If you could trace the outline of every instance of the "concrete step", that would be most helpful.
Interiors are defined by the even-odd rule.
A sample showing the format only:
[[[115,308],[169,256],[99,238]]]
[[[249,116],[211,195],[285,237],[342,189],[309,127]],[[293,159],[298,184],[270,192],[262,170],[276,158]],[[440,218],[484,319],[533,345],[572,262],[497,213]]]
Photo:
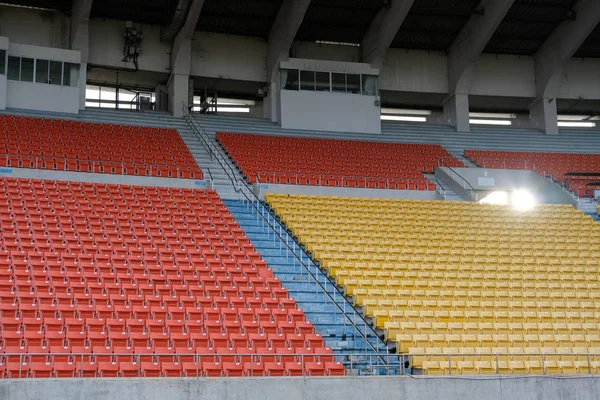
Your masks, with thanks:
[[[225,200],[225,203],[257,250],[299,305],[306,313],[308,319],[312,321],[318,333],[323,335],[328,346],[340,353],[349,351],[372,352],[371,344],[380,351],[385,351],[385,345],[367,325],[360,315],[319,269],[299,247],[297,251],[306,267],[302,266],[285,246],[280,238],[272,233],[271,229],[261,219],[252,214],[252,210],[242,202]],[[289,244],[294,243],[292,239],[276,221],[270,220],[277,230],[281,229],[281,238]],[[361,336],[358,329],[366,336],[368,343]],[[333,303],[332,298],[340,306],[341,310]],[[363,328],[355,328],[353,323],[358,325]],[[311,272],[313,276],[308,273],[306,268]]]

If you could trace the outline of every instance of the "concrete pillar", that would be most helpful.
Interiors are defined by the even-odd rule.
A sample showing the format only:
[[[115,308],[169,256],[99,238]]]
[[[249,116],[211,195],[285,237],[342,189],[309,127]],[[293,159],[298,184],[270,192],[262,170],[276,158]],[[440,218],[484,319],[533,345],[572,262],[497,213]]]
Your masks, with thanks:
[[[79,110],[85,110],[85,104],[87,76],[87,65],[89,57],[89,20],[92,4],[92,0],[75,0],[72,5],[71,28],[71,35],[70,39],[71,49],[81,51],[80,75],[79,84],[80,91],[79,100]]]
[[[181,42],[176,54],[172,54],[172,62],[171,75],[168,82],[169,104],[169,111],[176,117],[183,117],[183,107],[187,108],[192,104],[190,100],[190,92],[193,91],[193,82],[190,81],[191,61],[191,39],[186,39]]]
[[[444,116],[444,120],[451,126],[455,127],[458,132],[470,132],[469,113],[469,104],[468,95],[462,94],[455,94],[447,99],[443,106]]]
[[[533,127],[543,132],[547,135],[558,135],[557,105],[555,99],[542,98],[534,102],[530,107],[530,119]]]
[[[87,62],[81,62],[80,68],[79,85],[80,92],[79,97],[79,110],[85,110],[86,104],[86,93],[87,71]]]
[[[188,109],[192,103],[190,99],[190,90],[193,83],[189,75],[181,74],[172,74],[168,82],[169,104],[169,111],[176,117],[183,117],[183,110],[184,108]]]
[[[279,114],[280,106],[280,97],[279,86],[277,82],[272,82],[267,85],[268,90],[268,94],[263,100],[263,117],[269,119],[273,122],[280,122]]]

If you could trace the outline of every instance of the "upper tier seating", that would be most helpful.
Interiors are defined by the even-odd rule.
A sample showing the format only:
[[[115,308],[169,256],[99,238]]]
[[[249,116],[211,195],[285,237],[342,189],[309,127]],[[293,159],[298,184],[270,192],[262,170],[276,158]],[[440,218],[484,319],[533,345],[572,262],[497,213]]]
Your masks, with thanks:
[[[588,177],[583,176],[576,178],[564,176],[569,173],[583,173],[600,174],[600,154],[551,153],[539,152],[517,152],[497,151],[465,150],[464,155],[480,167],[507,169],[530,169],[542,174],[549,173],[557,180],[564,182],[581,197],[593,197],[593,191],[587,188],[588,183],[595,182],[600,182],[600,176]],[[596,189],[600,188],[597,184]]]
[[[214,191],[209,191],[2,178],[0,185],[0,376],[8,378],[22,377],[125,376],[157,376],[302,375],[301,358],[289,353],[304,353],[304,373],[311,375],[339,374],[344,372],[302,311],[267,266]]]
[[[387,339],[397,342],[399,352],[413,354],[433,354],[427,357],[412,357],[413,367],[424,369],[426,373],[449,373],[449,360],[441,354],[462,354],[466,356],[452,356],[453,373],[496,373],[496,358],[491,354],[499,354],[498,367],[500,373],[542,373],[540,353],[547,353],[544,366],[549,373],[588,373],[587,356],[560,356],[551,353],[594,353],[590,361],[594,373],[600,372],[600,225],[571,206],[541,205],[529,212],[519,212],[509,207],[460,202],[394,200],[268,194],[267,201],[286,224],[335,280],[376,323],[377,328],[384,329]],[[476,358],[465,354],[479,354]]]
[[[192,155],[175,129],[129,126],[15,116],[3,114],[0,118],[0,167],[13,167],[145,176],[202,179],[202,171],[198,168]]]
[[[440,145],[418,144],[383,143],[330,139],[321,139],[226,133],[217,133],[218,140],[251,183],[257,182],[257,177],[264,183],[272,183],[367,188],[414,190],[435,190],[435,185],[424,177],[422,173],[433,173],[434,168],[439,165],[441,158],[447,166],[464,166]]]

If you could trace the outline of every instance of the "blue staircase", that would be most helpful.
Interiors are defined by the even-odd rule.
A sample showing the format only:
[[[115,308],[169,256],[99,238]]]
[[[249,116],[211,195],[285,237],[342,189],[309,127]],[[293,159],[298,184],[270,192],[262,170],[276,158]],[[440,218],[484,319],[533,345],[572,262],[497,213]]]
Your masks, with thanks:
[[[269,221],[283,240],[278,237],[249,202],[237,200],[224,200],[226,205],[248,237],[272,270],[306,314],[308,320],[312,322],[317,332],[322,335],[328,347],[338,354],[366,354],[386,353],[386,345],[367,324],[346,299],[335,288],[325,275],[295,243],[292,238],[279,223],[271,218]],[[312,277],[285,245],[285,241],[292,246],[312,274]],[[255,206],[260,208],[263,213],[269,213],[263,204],[254,202]],[[360,332],[367,338],[366,342]],[[339,306],[334,305],[333,299]]]

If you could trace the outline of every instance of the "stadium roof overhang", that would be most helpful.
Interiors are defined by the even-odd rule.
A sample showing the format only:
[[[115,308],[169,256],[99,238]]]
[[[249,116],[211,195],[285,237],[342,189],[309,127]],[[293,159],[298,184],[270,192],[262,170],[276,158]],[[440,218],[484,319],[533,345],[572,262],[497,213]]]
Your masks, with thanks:
[[[577,0],[516,0],[485,47],[484,53],[534,55],[555,28],[564,20],[576,20],[577,16],[573,9]],[[479,0],[415,0],[391,44],[391,48],[402,48],[441,51],[448,51],[457,36],[472,15],[486,13]],[[338,42],[360,44],[372,21],[380,10],[390,8],[393,0],[312,0],[296,36],[296,40]],[[196,29],[202,31],[260,37],[266,40],[283,0],[205,0]],[[90,17],[129,20],[167,27],[177,15],[179,0],[95,0]],[[72,0],[0,0],[4,3],[57,10],[70,15]],[[574,57],[600,57],[600,26],[598,26],[576,52]]]

